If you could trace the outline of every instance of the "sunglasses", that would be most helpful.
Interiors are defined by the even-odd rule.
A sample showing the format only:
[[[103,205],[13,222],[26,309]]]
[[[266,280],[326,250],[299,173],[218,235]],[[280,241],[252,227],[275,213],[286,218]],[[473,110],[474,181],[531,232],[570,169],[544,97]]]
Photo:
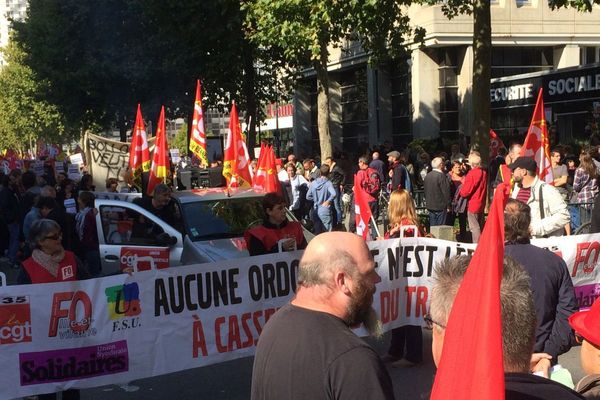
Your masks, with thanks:
[[[434,325],[438,325],[440,328],[445,329],[446,327],[445,325],[435,321],[432,319],[430,314],[425,314],[423,318],[425,322],[426,326],[424,327],[429,330],[432,330]]]
[[[62,238],[62,233],[57,233],[53,235],[51,235],[44,237],[44,239],[57,240],[63,239]]]

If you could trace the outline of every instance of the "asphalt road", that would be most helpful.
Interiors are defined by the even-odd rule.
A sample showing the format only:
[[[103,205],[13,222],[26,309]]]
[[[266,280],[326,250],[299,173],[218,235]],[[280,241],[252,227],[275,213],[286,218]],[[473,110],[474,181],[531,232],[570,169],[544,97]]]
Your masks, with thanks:
[[[129,392],[115,385],[90,389],[82,391],[82,399],[87,400],[166,399],[225,400],[250,399],[250,387],[253,358],[245,358],[225,363],[132,382],[139,390]],[[388,368],[393,382],[396,399],[428,399],[434,378],[435,370],[431,354],[431,335],[429,331],[424,330],[424,362],[419,366],[401,369]],[[579,363],[579,346],[559,358],[559,362],[572,373],[575,382],[583,376]],[[368,341],[377,348],[380,354],[384,354],[391,336],[387,333],[381,341]]]

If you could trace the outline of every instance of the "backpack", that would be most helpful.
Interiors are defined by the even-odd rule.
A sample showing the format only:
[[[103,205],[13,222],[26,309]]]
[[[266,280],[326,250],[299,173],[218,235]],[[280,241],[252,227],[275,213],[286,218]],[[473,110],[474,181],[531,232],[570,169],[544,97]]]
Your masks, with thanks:
[[[367,173],[367,177],[366,181],[363,181],[363,187],[366,192],[373,197],[377,196],[381,188],[381,181],[378,172],[374,169],[368,168],[366,172]]]

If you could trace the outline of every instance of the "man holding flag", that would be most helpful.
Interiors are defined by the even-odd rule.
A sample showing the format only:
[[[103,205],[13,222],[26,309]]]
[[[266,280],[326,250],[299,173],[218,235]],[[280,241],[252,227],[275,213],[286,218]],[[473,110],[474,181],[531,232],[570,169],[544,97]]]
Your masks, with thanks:
[[[538,166],[535,160],[529,157],[519,157],[516,161],[509,165],[515,183],[515,187],[510,196],[525,203],[531,208],[531,229],[533,237],[563,236],[564,232],[564,227],[570,222],[570,216],[565,201],[556,188],[548,184],[537,177]]]

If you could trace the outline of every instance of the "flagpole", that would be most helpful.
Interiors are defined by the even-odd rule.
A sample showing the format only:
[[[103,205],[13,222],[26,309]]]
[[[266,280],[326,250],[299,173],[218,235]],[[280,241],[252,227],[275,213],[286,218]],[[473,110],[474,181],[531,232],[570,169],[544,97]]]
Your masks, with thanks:
[[[371,220],[373,223],[377,237],[381,237],[381,235],[378,229],[377,224],[372,214],[371,216]]]

